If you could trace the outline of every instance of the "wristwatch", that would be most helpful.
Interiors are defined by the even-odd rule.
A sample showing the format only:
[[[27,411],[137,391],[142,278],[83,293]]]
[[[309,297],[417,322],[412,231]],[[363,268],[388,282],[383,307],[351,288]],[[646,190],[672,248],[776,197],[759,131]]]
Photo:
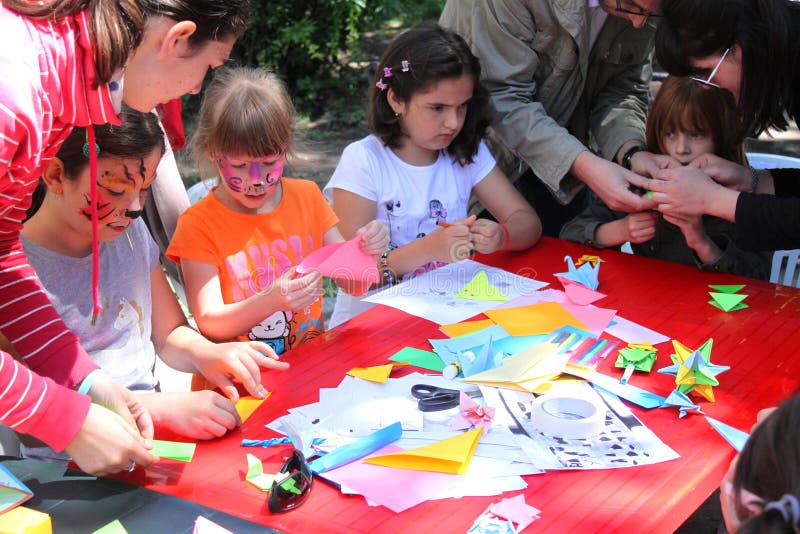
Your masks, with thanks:
[[[646,151],[645,147],[639,145],[635,145],[630,148],[622,157],[621,161],[621,165],[627,170],[631,170],[631,160],[634,154],[641,151]]]

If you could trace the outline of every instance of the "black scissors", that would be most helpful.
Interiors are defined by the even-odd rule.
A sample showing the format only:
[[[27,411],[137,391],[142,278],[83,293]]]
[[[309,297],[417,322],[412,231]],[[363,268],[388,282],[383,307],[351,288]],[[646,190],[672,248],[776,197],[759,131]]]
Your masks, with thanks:
[[[412,396],[418,399],[418,406],[420,411],[425,412],[431,412],[444,410],[458,406],[460,401],[460,391],[432,386],[424,384],[417,384],[412,386],[411,391]]]

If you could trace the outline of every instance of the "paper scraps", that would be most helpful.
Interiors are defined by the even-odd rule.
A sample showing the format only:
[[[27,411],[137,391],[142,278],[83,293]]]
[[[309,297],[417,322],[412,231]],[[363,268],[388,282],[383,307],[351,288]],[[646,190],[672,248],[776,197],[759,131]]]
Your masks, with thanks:
[[[741,452],[749,436],[749,434],[710,417],[706,416],[707,420],[710,424],[737,452]]]
[[[368,458],[362,461],[371,464],[404,469],[459,474],[465,474],[484,428],[477,428],[465,433],[422,447]]]
[[[568,271],[554,274],[554,276],[561,281],[565,288],[570,283],[574,282],[592,290],[597,290],[599,283],[599,270],[600,266],[599,262],[594,265],[588,262],[584,263],[576,268],[571,257],[567,256],[563,259],[568,263]]]
[[[208,519],[202,516],[198,516],[194,524],[193,534],[233,534],[233,533]]]
[[[690,349],[674,339],[673,344],[675,351],[671,356],[673,365],[659,369],[659,373],[674,375],[678,391],[685,394],[695,392],[711,402],[715,401],[712,387],[720,383],[715,377],[731,368],[727,366],[717,365],[710,362],[710,355],[714,339],[709,338],[701,347],[695,350]]]
[[[153,448],[149,452],[155,456],[186,462],[191,462],[196,448],[196,443],[189,443],[168,441],[152,439]]]
[[[498,288],[490,283],[486,271],[480,270],[459,292],[455,294],[455,297],[463,299],[499,302],[505,302],[509,298]]]
[[[451,428],[451,430],[457,430],[470,429],[478,427],[482,427],[488,432],[492,424],[495,411],[494,407],[483,406],[469,396],[464,391],[460,391],[460,401],[459,412],[454,418]]]
[[[540,517],[541,511],[527,504],[521,494],[511,498],[504,498],[500,502],[491,504],[476,520],[472,527],[468,530],[468,534],[508,533],[513,534],[519,533]]]
[[[380,383],[385,383],[388,379],[394,368],[408,365],[408,363],[402,362],[392,362],[394,363],[364,368],[354,368],[348,371],[346,374],[352,376],[373,382]]]
[[[709,285],[710,288],[716,290],[713,292],[708,292],[712,299],[708,303],[726,312],[741,310],[750,307],[742,301],[749,295],[737,293],[746,286],[744,285]]]
[[[240,398],[235,405],[235,408],[240,417],[241,421],[244,423],[254,412],[271,394],[271,392],[267,392],[267,394],[264,398],[260,399],[251,396],[241,397]]]

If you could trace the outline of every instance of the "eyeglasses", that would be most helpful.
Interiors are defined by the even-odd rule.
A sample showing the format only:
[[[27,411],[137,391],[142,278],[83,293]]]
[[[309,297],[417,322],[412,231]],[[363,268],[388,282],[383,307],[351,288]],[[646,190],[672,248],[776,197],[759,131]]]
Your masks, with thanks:
[[[285,462],[272,485],[268,503],[268,507],[271,513],[281,513],[289,511],[303,504],[309,495],[313,482],[313,477],[303,454],[299,450],[294,450],[293,455]]]
[[[614,10],[619,13],[628,14],[636,16],[647,17],[659,17],[663,16],[659,13],[653,12],[648,12],[641,9],[634,10],[626,8],[621,6],[621,0],[616,0],[616,6]]]
[[[720,59],[714,68],[706,79],[696,77],[692,77],[691,79],[701,84],[717,88],[719,89],[721,87],[717,84],[712,82],[712,81],[722,64],[729,52],[731,48],[727,48],[722,55]]]

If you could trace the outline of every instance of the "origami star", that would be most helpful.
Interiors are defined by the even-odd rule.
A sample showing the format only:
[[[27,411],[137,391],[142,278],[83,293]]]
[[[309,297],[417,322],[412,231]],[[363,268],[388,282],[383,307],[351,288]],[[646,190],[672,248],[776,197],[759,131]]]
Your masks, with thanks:
[[[571,282],[580,284],[590,289],[595,290],[599,287],[599,283],[598,279],[600,266],[598,262],[594,267],[589,263],[583,263],[580,267],[576,268],[571,257],[567,256],[564,258],[568,265],[568,272],[556,273],[554,276],[558,277],[565,286],[564,280],[568,280],[567,284]]]
[[[703,413],[699,405],[693,403],[688,396],[676,389],[670,393],[670,395],[665,399],[661,405],[661,407],[678,407],[679,411],[679,417],[682,418],[691,410],[697,413]]]
[[[685,395],[694,391],[711,402],[715,401],[712,387],[719,384],[715,376],[729,370],[729,366],[716,365],[710,362],[710,356],[713,339],[709,339],[699,348],[695,350],[690,349],[673,339],[675,354],[670,355],[674,364],[658,371],[664,374],[673,374],[676,378],[677,390]]]
[[[579,266],[588,262],[594,267],[599,263],[604,261],[599,256],[593,255],[582,255],[574,265]]]

